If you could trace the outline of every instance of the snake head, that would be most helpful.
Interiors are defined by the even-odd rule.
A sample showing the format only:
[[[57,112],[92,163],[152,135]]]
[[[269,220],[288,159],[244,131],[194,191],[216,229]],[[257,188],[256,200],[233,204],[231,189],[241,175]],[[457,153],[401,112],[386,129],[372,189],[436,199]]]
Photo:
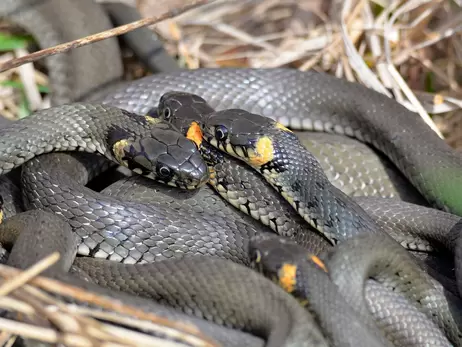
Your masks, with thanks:
[[[211,113],[203,118],[201,124],[204,139],[213,146],[233,156],[246,162],[254,167],[259,167],[273,160],[274,154],[274,120],[239,109],[228,109]]]
[[[170,91],[163,94],[160,98],[157,113],[160,118],[171,123],[179,129],[185,135],[191,123],[196,122],[201,123],[202,117],[214,111],[212,107],[200,96],[194,94],[178,91]]]
[[[308,262],[312,263],[324,271],[326,271],[324,264],[316,255],[311,254],[302,246],[289,239],[270,232],[262,232],[250,239],[249,249],[251,264],[260,272],[280,285],[285,290],[290,293],[296,291],[298,267]]]
[[[114,142],[112,148],[114,156],[120,164],[139,174],[168,185],[178,187],[184,189],[196,189],[204,185],[209,180],[209,173],[208,168],[194,142],[186,138],[171,124],[164,122],[160,122],[151,128],[151,132],[150,136],[144,136],[140,138],[132,137],[126,137]]]
[[[296,259],[304,257],[305,252],[301,253],[296,247],[292,249],[292,244],[288,238],[277,235],[270,232],[262,232],[251,238],[249,244],[249,251],[251,264],[261,272],[270,277],[275,277],[285,262],[292,262]]]
[[[201,123],[203,138],[213,146],[247,163],[254,168],[263,170],[270,169],[276,171],[282,171],[287,161],[284,152],[288,152],[280,146],[282,142],[291,145],[295,143],[299,144],[298,139],[293,132],[271,118],[248,112],[241,109],[228,109],[211,113],[203,117]]]

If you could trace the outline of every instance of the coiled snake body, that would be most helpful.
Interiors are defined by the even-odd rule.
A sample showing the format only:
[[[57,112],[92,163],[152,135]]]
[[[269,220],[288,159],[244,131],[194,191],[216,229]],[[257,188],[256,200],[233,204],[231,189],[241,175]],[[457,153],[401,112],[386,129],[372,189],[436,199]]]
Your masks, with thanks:
[[[372,145],[387,156],[413,184],[429,204],[458,215],[462,213],[461,195],[462,160],[422,122],[418,116],[397,103],[362,86],[314,72],[303,72],[287,69],[201,69],[193,71],[181,71],[154,75],[88,97],[91,102],[114,106],[139,114],[144,114],[156,107],[161,96],[166,92],[173,90],[198,94],[217,110],[236,108],[269,117],[292,129],[337,133],[349,136]],[[187,253],[215,255],[245,264],[249,262],[246,246],[249,239],[262,229],[250,219],[219,219],[211,213],[194,210],[189,202],[188,213],[166,208],[167,198],[153,207],[144,206],[138,201],[132,203],[102,196],[83,189],[68,178],[63,178],[62,164],[86,165],[77,157],[53,155],[31,159],[31,152],[39,154],[48,148],[24,142],[8,155],[4,155],[0,167],[6,171],[29,160],[24,166],[22,178],[28,207],[48,209],[65,217],[82,239],[79,253],[122,262],[151,262]],[[251,288],[271,285],[256,277],[253,287],[236,284],[234,289],[227,287],[222,288],[223,293],[239,292],[240,303],[252,303],[263,309],[260,315],[231,316],[224,324],[241,329],[246,319],[250,322],[246,331],[266,339],[270,344],[301,345],[326,345],[315,325],[283,292],[271,287],[275,295],[272,299],[244,296]],[[281,198],[277,203],[259,206],[256,200],[241,201],[238,186],[254,192],[254,197],[266,196],[262,183],[243,184],[231,166],[224,166],[218,186],[240,207],[246,205],[251,216],[263,221],[272,229],[289,236],[320,252],[328,247],[326,241],[305,239],[308,226],[293,222],[296,214],[288,211]],[[87,272],[95,279],[117,288],[124,284],[109,281],[119,267],[123,276],[116,276],[120,281],[136,273],[132,279],[135,285],[143,275],[127,270],[123,265],[111,264],[106,267],[102,261],[89,260]],[[210,335],[226,345],[259,345],[262,341],[205,324],[197,320]],[[113,159],[121,153],[119,140],[127,140],[127,128],[123,133],[119,129],[105,140],[120,149],[114,153],[110,148],[99,148],[99,152]],[[186,263],[165,263],[164,271],[177,270],[181,274],[188,269],[193,277],[212,283]],[[279,330],[274,330],[274,320],[264,321],[265,313],[298,320],[289,323]],[[61,148],[71,149],[92,143],[73,134]],[[208,312],[206,302],[199,309],[205,317],[219,322],[219,314]],[[414,239],[408,236],[403,242],[416,249],[431,247],[425,244],[413,244]],[[212,278],[218,281],[219,275],[228,265],[218,262]],[[138,182],[141,191],[146,191],[146,180],[135,178],[130,182]],[[240,276],[253,276],[241,269],[229,268]],[[68,105],[71,114],[86,113],[83,109],[78,110]],[[147,294],[155,297],[168,283]],[[279,307],[267,305],[275,298],[282,301]],[[147,173],[139,167],[146,161],[136,159],[138,172]],[[163,213],[163,223],[154,223],[159,213]],[[452,215],[448,220],[448,227],[456,223]],[[449,335],[458,344],[454,328]],[[101,269],[114,269],[106,273],[92,272]],[[5,130],[4,138],[17,133]],[[169,189],[168,194],[177,197],[179,193]],[[218,209],[219,203],[214,202],[211,208]],[[223,305],[223,295],[216,298]],[[54,127],[62,122],[50,121]],[[81,268],[85,268],[85,260],[81,260]],[[108,106],[87,106],[101,109]],[[206,261],[202,267],[213,266]],[[105,111],[98,116],[104,120]],[[53,183],[60,182],[55,188],[51,188]],[[144,122],[152,118],[140,117]],[[32,140],[36,134],[28,132]],[[275,338],[274,331],[282,335]],[[419,200],[415,193],[412,199]],[[175,316],[171,311],[166,316]],[[169,203],[170,207],[180,203]],[[233,307],[239,303],[231,301]],[[191,319],[180,315],[180,319]],[[226,212],[227,218],[233,212]],[[173,293],[163,293],[167,297]],[[33,253],[18,251],[23,254]]]
[[[206,70],[188,71],[184,71],[176,73],[160,75],[156,75],[145,79],[157,86],[162,86],[165,84],[170,85],[173,80],[176,88],[174,88],[172,84],[172,89],[178,89],[178,86],[184,85],[184,81],[188,80],[192,81],[191,84],[196,84],[195,86],[193,85],[184,88],[183,90],[189,89],[194,87],[198,90],[201,90],[201,85],[197,85],[201,80],[204,84],[204,87],[208,83],[213,83],[210,85],[217,85],[228,83],[226,78],[235,78],[234,80],[243,79],[245,75],[250,75],[249,79],[253,81],[253,83],[265,85],[266,89],[264,92],[273,91],[277,91],[282,90],[284,86],[280,86],[278,89],[277,86],[271,88],[271,83],[267,80],[262,81],[258,81],[255,79],[251,79],[252,75],[261,76],[269,78],[270,74],[272,70],[244,70]],[[121,100],[118,96],[120,92],[114,92],[110,98],[106,99],[103,103],[109,103],[107,100],[112,100],[110,103],[114,104],[128,108],[135,111],[142,112],[147,111],[157,105],[153,100],[153,104],[149,104],[144,100],[150,100],[146,96],[142,94],[141,90],[139,90],[141,100],[143,100],[145,106],[136,105],[132,103],[127,99],[127,104],[121,105]],[[295,79],[301,78],[295,76],[303,76],[305,75],[298,72],[294,72],[290,70],[277,70],[273,73],[280,73],[288,77],[284,79],[277,79],[277,81],[283,81],[280,83],[286,83],[290,82],[290,78]],[[407,110],[382,96],[378,96],[374,93],[369,91],[367,92],[363,91],[363,95],[369,95],[366,93],[369,93],[375,97],[379,98],[382,103],[387,102],[387,101],[393,104],[393,108],[394,107],[398,108],[407,115],[408,111]],[[147,82],[143,82],[143,80],[132,82],[132,86],[128,89],[130,93],[136,93],[137,89],[135,87],[138,85],[143,85],[143,90],[149,90],[149,85],[150,84],[146,85]],[[311,76],[315,81],[317,86],[321,85],[317,79],[324,78],[329,81],[331,77],[324,76],[319,74],[314,73],[312,74],[307,74],[307,76]],[[409,113],[413,118],[418,125],[415,127],[420,127],[423,129],[427,129],[425,125],[422,125],[420,119],[416,117],[413,113]],[[410,158],[415,160],[420,164],[423,159],[418,155],[411,155]],[[451,150],[447,150],[448,157],[441,157],[447,161],[449,156],[456,156]],[[243,102],[243,109],[247,104],[247,109],[252,109],[252,107],[249,107],[249,102]],[[300,107],[300,106],[295,105],[286,100],[286,105],[294,105],[293,108]],[[93,277],[97,278],[104,279],[104,277],[99,273]],[[163,92],[165,87],[159,89],[159,94],[152,94],[155,96],[159,96],[160,93]],[[441,148],[445,148],[445,144],[441,145],[441,140],[437,139],[436,141],[439,143]],[[217,103],[217,94],[218,90],[215,90],[215,103]],[[233,100],[239,100],[243,99],[235,95]],[[274,99],[275,103],[274,108],[278,105],[278,99]],[[424,196],[429,196],[425,191],[421,191]],[[386,105],[384,107],[389,110],[392,106]],[[276,117],[280,121],[284,121],[284,118]],[[203,76],[210,76],[210,81],[205,77]],[[436,136],[429,132],[429,136]],[[257,104],[259,108],[262,107],[261,104]],[[263,98],[263,100],[268,100],[268,96],[267,98]],[[222,78],[222,80],[219,79],[217,83],[217,78]],[[249,96],[249,99],[252,100],[252,97]],[[357,110],[357,113],[359,114],[360,110]],[[242,93],[242,85],[240,90]],[[413,176],[409,176],[410,180]],[[409,146],[408,146],[408,148],[414,148]],[[225,96],[224,98],[225,102],[226,100]],[[188,227],[184,227],[185,230]],[[442,150],[440,148],[440,153]],[[232,81],[233,79],[229,79]],[[244,86],[246,85],[244,82]],[[236,90],[238,89],[236,86]],[[284,88],[285,90],[288,88]],[[150,92],[152,93],[152,89]],[[407,174],[409,175],[409,171]],[[252,235],[248,235],[248,237]],[[223,77],[216,77],[221,76]]]

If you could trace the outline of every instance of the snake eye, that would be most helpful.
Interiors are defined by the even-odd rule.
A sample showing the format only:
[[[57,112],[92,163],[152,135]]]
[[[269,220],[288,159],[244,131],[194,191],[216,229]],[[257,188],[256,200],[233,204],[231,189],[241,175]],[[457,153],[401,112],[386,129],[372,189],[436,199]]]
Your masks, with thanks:
[[[215,128],[215,138],[219,141],[224,141],[227,139],[228,135],[228,129],[224,126],[220,125]]]
[[[157,173],[158,177],[164,180],[167,180],[172,177],[173,173],[173,172],[169,167],[160,165],[157,168]]]
[[[165,107],[163,111],[163,118],[166,120],[168,120],[171,116],[172,113],[170,108],[169,107]]]

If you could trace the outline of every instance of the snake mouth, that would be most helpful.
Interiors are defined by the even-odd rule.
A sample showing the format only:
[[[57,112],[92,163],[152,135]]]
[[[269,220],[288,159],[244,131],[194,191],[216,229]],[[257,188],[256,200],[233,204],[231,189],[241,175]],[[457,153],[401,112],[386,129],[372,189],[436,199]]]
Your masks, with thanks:
[[[192,180],[188,182],[177,182],[176,185],[177,187],[188,190],[193,190],[198,189],[205,185],[209,180],[209,176],[205,178],[200,180]]]
[[[200,188],[205,185],[209,181],[210,175],[209,169],[207,165],[202,161],[197,169],[187,175],[187,177],[181,177],[181,179],[177,180],[176,184],[182,188],[185,189],[191,190]]]
[[[175,168],[173,176],[169,179],[164,181],[165,184],[179,188],[187,190],[194,190],[200,188],[206,184],[209,180],[210,176],[209,167],[202,158],[198,151],[193,153],[190,157],[179,166]],[[158,175],[155,179],[162,181],[162,180]]]
[[[131,169],[136,173],[140,174],[148,178],[169,186],[186,190],[193,190],[198,189],[205,185],[209,180],[209,171],[208,167],[203,161],[199,167],[196,167],[189,162],[182,164],[181,169],[175,168],[176,169],[170,168],[170,174],[166,176],[163,176],[161,170],[151,171],[146,171],[142,172],[136,169]],[[162,166],[162,168],[166,168],[166,166]]]
[[[208,183],[210,179],[210,173],[207,165],[207,175],[203,176],[198,182],[196,185],[196,188],[200,188],[201,187]]]

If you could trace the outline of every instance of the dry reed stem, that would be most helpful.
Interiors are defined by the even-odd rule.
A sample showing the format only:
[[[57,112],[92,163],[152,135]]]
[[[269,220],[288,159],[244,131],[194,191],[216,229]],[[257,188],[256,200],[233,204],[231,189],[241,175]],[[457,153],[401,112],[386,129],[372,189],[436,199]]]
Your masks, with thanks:
[[[93,346],[184,346],[213,347],[218,345],[192,324],[174,321],[141,310],[109,297],[105,297],[74,286],[68,285],[55,280],[43,277],[36,277],[39,272],[45,270],[57,260],[57,255],[53,254],[24,271],[0,264],[0,276],[3,280],[2,292],[4,300],[0,300],[0,308],[16,313],[16,320],[0,318],[0,331],[46,342],[53,343],[63,342],[67,345],[80,347]],[[69,298],[77,304],[70,304],[59,299],[63,297]],[[149,333],[139,332],[131,329],[142,329]],[[21,287],[18,287],[17,278],[21,278]],[[90,304],[91,308],[82,306],[82,304]],[[12,287],[17,288],[10,293]],[[27,277],[28,283],[23,282]]]
[[[196,1],[188,8],[156,16],[166,3],[149,0],[138,0],[139,6],[146,19],[17,59],[9,52],[0,56],[0,81],[13,80],[20,70],[12,67],[80,46],[125,33],[136,28],[160,22],[152,27],[165,40],[168,51],[179,56],[185,67],[293,67],[301,70],[314,69],[364,84],[396,99],[411,109],[418,112],[435,131],[445,134],[447,142],[457,148],[462,146],[460,111],[462,107],[462,96],[460,87],[462,54],[462,4],[445,0],[409,0],[374,1],[368,0],[326,1],[320,0]],[[5,296],[0,298],[0,307],[14,312],[25,321],[20,323],[0,318],[0,342],[13,344],[15,334],[50,342],[64,342],[74,346],[100,345],[113,346],[143,345],[149,342],[165,346],[165,342],[159,342],[152,336],[128,330],[138,325],[149,331],[159,331],[195,346],[210,346],[215,345],[195,327],[166,319],[124,304],[51,279],[35,276],[47,266],[25,272],[0,265],[0,276],[6,280],[0,290]],[[16,119],[19,111],[16,94],[11,87],[0,87],[0,113],[8,118]],[[36,70],[33,79],[31,70],[22,69],[23,81],[28,81],[26,93],[33,109],[40,101],[35,88],[38,83],[47,84],[46,76]],[[65,296],[107,310],[103,311],[80,306],[73,306],[57,299],[55,295]],[[430,74],[433,81],[431,89],[426,86],[426,78]],[[377,11],[376,4],[389,5],[382,12]],[[21,283],[9,282],[10,278],[22,279]],[[116,327],[109,323],[120,323],[124,328]],[[175,341],[172,346],[185,345]]]
[[[166,42],[168,50],[174,54],[187,55],[185,67],[293,67],[301,70],[314,69],[334,74],[338,77],[360,82],[397,100],[413,111],[417,112],[438,135],[442,136],[441,129],[447,135],[448,131],[438,122],[439,129],[433,121],[460,111],[462,96],[457,80],[461,78],[461,49],[448,49],[446,53],[441,45],[462,48],[462,9],[449,0],[400,0],[382,1],[388,5],[381,13],[377,12],[376,4],[382,2],[367,0],[330,1],[307,0],[295,2],[287,0],[277,1],[268,0],[255,2],[223,2],[207,8],[199,8],[155,26],[155,30]],[[146,16],[155,12],[155,4],[147,0],[140,0],[140,8]],[[425,77],[432,73],[432,90],[427,89]],[[181,34],[172,35],[171,27]],[[237,33],[245,33],[244,38]]]
[[[0,72],[2,72],[43,58],[57,54],[66,52],[70,50],[113,37],[118,36],[142,27],[148,26],[181,14],[196,7],[209,3],[211,0],[189,0],[187,4],[179,8],[173,8],[161,15],[143,19],[89,36],[48,48],[13,59],[0,64]]]

